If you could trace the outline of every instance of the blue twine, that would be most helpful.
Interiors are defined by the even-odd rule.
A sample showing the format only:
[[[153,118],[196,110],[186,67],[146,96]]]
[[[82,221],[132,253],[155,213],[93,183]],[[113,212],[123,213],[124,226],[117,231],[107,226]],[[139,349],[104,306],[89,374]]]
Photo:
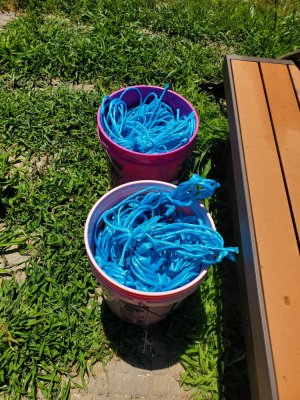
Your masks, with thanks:
[[[105,132],[114,142],[127,149],[138,152],[152,154],[169,152],[178,148],[187,143],[192,136],[195,129],[196,121],[193,111],[187,116],[180,116],[180,109],[174,111],[169,105],[162,101],[169,87],[168,83],[159,97],[154,92],[150,92],[143,100],[140,90],[134,87],[130,87],[124,90],[118,99],[111,99],[108,95],[103,98],[100,110],[100,122]],[[126,102],[121,99],[130,91],[134,91],[138,93],[139,97],[139,105],[128,109]]]
[[[234,247],[224,247],[224,242],[222,237],[218,232],[206,225],[204,218],[201,213],[189,215],[187,211],[198,205],[198,200],[213,194],[215,188],[219,186],[217,182],[203,178],[195,174],[188,181],[181,184],[172,192],[166,193],[156,186],[146,188],[127,197],[118,204],[105,212],[98,219],[94,233],[95,253],[94,258],[98,265],[114,280],[130,288],[148,292],[161,292],[181,287],[196,278],[204,267],[219,262],[225,257],[232,259],[238,253],[238,249]]]

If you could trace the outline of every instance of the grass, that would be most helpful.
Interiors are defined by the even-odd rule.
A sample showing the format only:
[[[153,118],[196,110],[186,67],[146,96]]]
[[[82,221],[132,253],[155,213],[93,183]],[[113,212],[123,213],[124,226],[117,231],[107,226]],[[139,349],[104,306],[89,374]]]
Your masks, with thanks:
[[[21,286],[15,279],[3,281],[0,289],[1,305],[0,333],[1,337],[1,372],[0,379],[2,390],[9,393],[14,400],[27,393],[34,399],[39,390],[50,398],[65,398],[70,384],[65,380],[66,388],[60,385],[62,376],[79,374],[83,377],[87,370],[87,360],[91,358],[104,360],[109,357],[110,350],[102,328],[98,302],[95,296],[96,283],[87,267],[82,235],[83,225],[91,204],[108,189],[105,161],[99,154],[97,143],[89,132],[93,132],[94,103],[92,97],[80,92],[72,93],[66,89],[39,91],[31,91],[24,95],[23,91],[17,90],[0,92],[5,105],[2,109],[4,128],[0,136],[6,140],[2,155],[3,183],[1,201],[1,216],[6,226],[6,232],[20,232],[18,236],[26,242],[19,248],[31,256],[26,271],[27,278]],[[8,130],[17,127],[17,138]],[[4,246],[8,242],[15,243],[14,238],[7,238]]]
[[[294,1],[207,0],[195,1],[126,1],[90,0],[69,2],[60,0],[0,0],[2,9],[17,10],[18,18],[10,23],[0,34],[0,227],[0,249],[3,254],[14,244],[21,253],[29,255],[24,282],[18,282],[15,272],[0,267],[0,391],[11,399],[27,398],[68,399],[71,387],[78,384],[75,375],[83,378],[90,364],[96,361],[106,362],[115,348],[104,326],[105,312],[101,311],[96,290],[98,286],[89,269],[83,243],[83,226],[88,212],[97,199],[109,189],[106,161],[95,134],[95,114],[103,96],[120,87],[135,84],[154,84],[162,86],[166,83],[191,101],[200,115],[201,127],[194,156],[195,164],[193,170],[220,180],[223,188],[210,206],[228,245],[233,244],[230,213],[228,207],[228,185],[224,165],[226,153],[222,152],[228,137],[228,127],[223,103],[201,88],[206,82],[219,83],[222,79],[222,62],[224,54],[233,53],[257,56],[276,57],[300,47],[299,12]],[[235,264],[225,263],[211,271],[208,279],[181,309],[163,323],[169,345],[179,351],[185,371],[182,382],[195,389],[196,399],[246,399],[249,394],[246,365],[239,306]],[[114,320],[115,333],[131,329],[138,336],[139,328],[125,326],[120,320]],[[74,90],[70,83],[87,83],[94,84],[95,91]]]

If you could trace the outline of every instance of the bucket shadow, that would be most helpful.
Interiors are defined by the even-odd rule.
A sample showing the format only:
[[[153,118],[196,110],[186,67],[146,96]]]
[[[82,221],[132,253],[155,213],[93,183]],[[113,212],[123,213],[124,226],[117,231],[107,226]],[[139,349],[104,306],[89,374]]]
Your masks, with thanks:
[[[181,356],[201,338],[207,333],[210,321],[206,320],[205,305],[198,289],[194,294],[184,301],[176,311],[158,324],[146,327],[136,326],[123,321],[109,310],[107,305],[103,302],[102,309],[102,320],[105,332],[111,347],[117,355],[129,364],[142,369],[151,370],[158,370],[167,368],[179,361]],[[242,315],[239,288],[237,264],[229,261],[225,261],[212,269],[216,290],[215,299],[217,310],[216,332],[217,336],[218,398],[223,400],[250,399],[245,342],[243,332]],[[209,152],[206,157],[212,157],[212,168],[208,177],[217,180],[221,185],[210,207],[218,231],[222,234],[226,246],[236,245],[233,232],[233,221],[231,209],[229,173],[227,169],[227,160],[230,160],[230,144],[220,140]]]
[[[102,321],[106,335],[110,342],[110,346],[119,357],[129,364],[135,367],[148,370],[158,370],[168,368],[178,362],[181,355],[185,352],[186,348],[192,344],[196,338],[200,336],[206,321],[204,315],[202,302],[199,289],[190,296],[170,315],[165,319],[155,324],[147,326],[138,326],[123,321],[112,312],[104,301],[102,307]]]

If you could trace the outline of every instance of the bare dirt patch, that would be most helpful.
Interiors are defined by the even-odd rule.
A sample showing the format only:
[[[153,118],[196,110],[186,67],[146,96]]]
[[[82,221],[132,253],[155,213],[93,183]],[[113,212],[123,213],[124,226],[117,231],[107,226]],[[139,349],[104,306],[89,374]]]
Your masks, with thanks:
[[[5,12],[1,11],[0,14],[0,31],[3,30],[6,25],[10,22],[16,18],[16,14],[13,12]]]

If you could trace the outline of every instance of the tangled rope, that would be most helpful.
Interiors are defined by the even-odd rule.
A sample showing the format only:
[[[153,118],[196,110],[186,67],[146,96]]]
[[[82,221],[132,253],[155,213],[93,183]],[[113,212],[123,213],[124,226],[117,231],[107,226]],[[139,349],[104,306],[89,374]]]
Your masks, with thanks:
[[[168,152],[176,149],[187,143],[193,134],[196,122],[193,111],[187,116],[180,116],[180,109],[174,111],[169,105],[162,101],[169,87],[167,84],[159,98],[156,93],[151,92],[143,99],[140,90],[134,87],[130,87],[124,90],[120,97],[116,99],[112,99],[108,96],[104,96],[100,110],[100,122],[105,132],[113,141],[121,146],[133,151],[151,154]],[[121,99],[130,91],[134,91],[138,93],[139,97],[139,105],[128,109],[126,102]]]
[[[223,238],[217,231],[206,225],[205,219],[199,210],[198,200],[212,195],[219,184],[212,180],[204,179],[195,174],[190,180],[180,185],[171,193],[164,192],[155,186],[144,189],[127,197],[118,204],[101,215],[97,222],[94,234],[95,252],[95,261],[111,278],[128,287],[146,292],[160,292],[174,289],[182,286],[196,278],[204,267],[219,262],[225,257],[232,258],[239,249],[230,247],[225,248]],[[191,212],[195,208],[199,212]]]

